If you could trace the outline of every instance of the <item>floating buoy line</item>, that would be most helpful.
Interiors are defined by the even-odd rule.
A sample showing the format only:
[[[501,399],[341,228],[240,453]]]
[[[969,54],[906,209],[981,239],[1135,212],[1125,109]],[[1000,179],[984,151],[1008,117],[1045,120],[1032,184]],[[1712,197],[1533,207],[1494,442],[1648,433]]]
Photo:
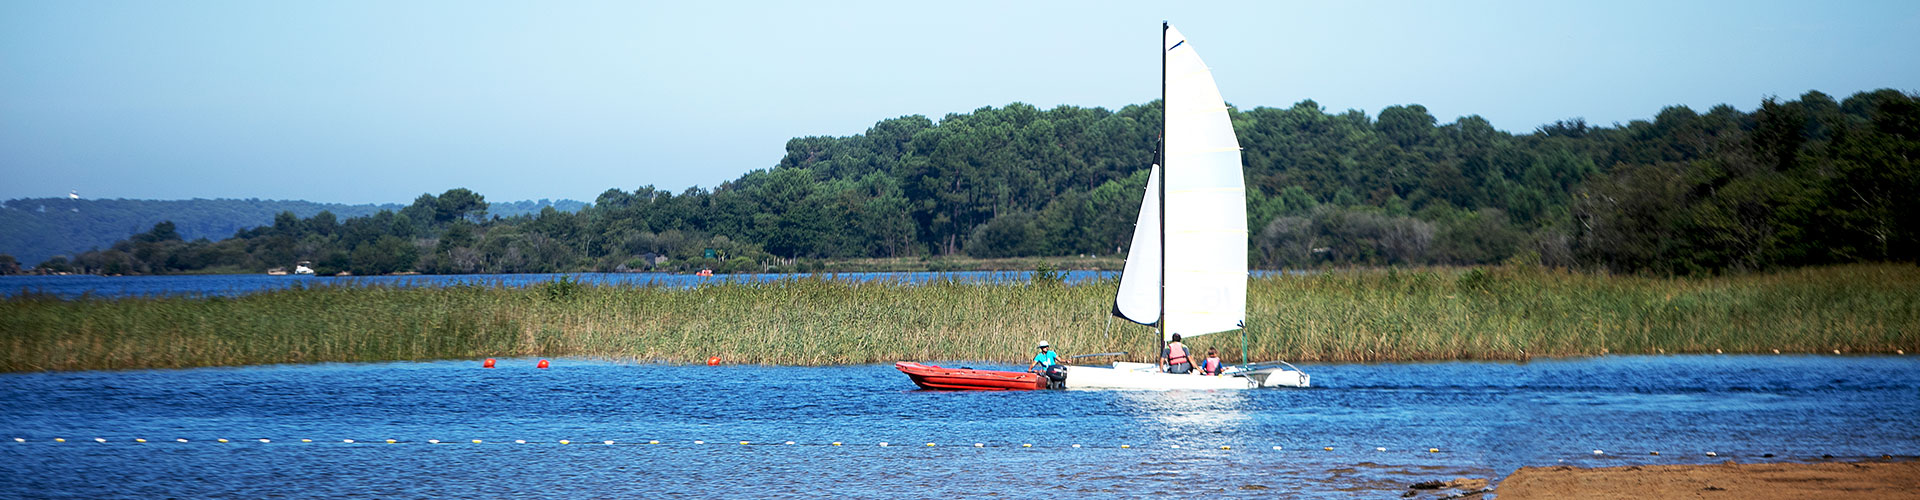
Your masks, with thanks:
[[[349,438],[334,441],[300,437],[296,442],[306,444],[333,442],[341,444],[375,445],[380,444],[469,445],[485,445],[596,444],[605,446],[709,446],[732,444],[736,446],[787,446],[848,447],[849,443],[840,441],[824,442],[802,442],[789,440],[780,442],[757,442],[746,440],[727,442],[710,442],[703,440],[692,440],[676,442],[665,442],[656,439],[629,441],[608,440],[594,441],[516,439],[511,441],[489,441],[481,439],[457,440],[428,439],[424,440],[402,440],[395,438],[371,441],[361,441]],[[1133,449],[1138,447],[1131,444],[1102,445],[1079,443],[1052,445],[1038,445],[1029,442],[1011,443],[972,442],[972,448],[1060,448],[1077,449],[1088,448]],[[142,444],[152,442],[144,438],[113,440],[97,436],[93,441],[104,444],[121,443]],[[1202,449],[1235,450],[1235,445],[1223,445],[1199,447],[1169,444],[1167,449]],[[253,441],[264,444],[276,443],[271,437],[237,441]],[[897,444],[887,441],[872,442],[874,447],[892,447]],[[44,441],[15,437],[15,443],[29,443]],[[209,441],[221,443],[233,443],[237,440],[226,438],[216,438]],[[175,438],[178,443],[206,442],[182,438]],[[1269,447],[1273,452],[1286,450],[1285,446],[1276,445]],[[923,447],[941,447],[939,442],[925,442]],[[1440,448],[1428,448],[1420,451],[1439,454]],[[53,438],[45,441],[67,443],[66,438]],[[1388,451],[1383,447],[1374,447],[1375,452]],[[1325,451],[1334,451],[1335,447],[1324,447]],[[282,441],[289,444],[295,440]]]
[[[228,438],[199,439],[174,438],[174,443],[193,444],[215,443],[244,445],[250,443],[281,446],[318,445],[329,443],[364,446],[403,445],[449,446],[503,446],[546,445],[653,447],[712,447],[716,446],[751,447],[849,447],[863,444],[838,441],[824,442],[779,441],[775,442],[683,440],[679,441],[665,441],[657,439],[623,441],[619,440],[577,441],[567,439],[492,441],[480,439],[452,440],[429,439],[423,440],[404,440],[393,438],[365,441],[348,438],[333,440],[302,438],[277,441],[271,438],[232,439]],[[1121,450],[1148,449],[1130,443],[1100,444],[1075,443],[1055,444],[974,442],[956,446],[976,448],[1023,449],[1108,449]],[[1397,449],[1382,447],[1346,447],[1344,451],[1382,453],[1440,454],[1443,450],[1437,447]],[[1262,447],[1226,444],[1203,446],[1186,446],[1169,443],[1164,449],[1175,450],[1260,451]],[[165,446],[164,440],[151,440],[144,438],[117,438],[95,437],[90,440],[99,444],[147,445]],[[1724,455],[1716,451],[1664,455],[1659,450],[1648,450],[1646,456],[1701,457],[1716,458]],[[52,443],[70,443],[65,437],[31,439],[13,436],[15,444]],[[1334,446],[1324,446],[1315,451],[1310,448],[1293,451],[1297,453],[1324,453],[1344,450]],[[1590,457],[1611,457],[1615,456],[1602,449],[1592,449]],[[878,441],[865,445],[882,448],[898,447],[892,442]],[[1273,452],[1285,452],[1290,449],[1282,445],[1270,445],[1264,449]],[[926,441],[922,447],[932,448],[948,446],[934,441]],[[1774,458],[1777,454],[1767,453],[1752,458]],[[1896,455],[1880,454],[1877,459],[1892,459]],[[1833,455],[1820,455],[1820,459],[1832,459]],[[1901,458],[1913,458],[1910,454]]]

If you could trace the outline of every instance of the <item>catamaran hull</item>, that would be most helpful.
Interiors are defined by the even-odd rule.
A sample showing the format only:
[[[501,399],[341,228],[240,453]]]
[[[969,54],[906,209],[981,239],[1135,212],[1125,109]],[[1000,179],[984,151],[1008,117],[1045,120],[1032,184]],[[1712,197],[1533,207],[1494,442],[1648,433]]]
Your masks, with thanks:
[[[895,368],[908,375],[915,384],[925,389],[942,390],[1038,390],[1047,388],[1046,378],[1038,374],[1018,372],[982,370],[962,368],[951,368],[908,362],[897,362]]]
[[[1228,374],[1217,376],[1161,373],[1154,364],[1117,362],[1111,367],[1081,366],[1069,366],[1065,388],[1070,389],[1141,390],[1216,390],[1249,389],[1268,387],[1309,387],[1310,377],[1300,371],[1277,367],[1254,370],[1229,370]]]

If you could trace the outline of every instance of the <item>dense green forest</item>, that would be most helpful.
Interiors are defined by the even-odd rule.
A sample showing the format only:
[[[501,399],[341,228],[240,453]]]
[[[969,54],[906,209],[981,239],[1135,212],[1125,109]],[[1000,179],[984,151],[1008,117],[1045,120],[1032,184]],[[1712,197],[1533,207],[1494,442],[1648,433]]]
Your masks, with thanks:
[[[368,216],[383,210],[399,210],[403,204],[359,205],[282,200],[234,199],[150,200],[109,199],[73,199],[63,198],[22,198],[0,202],[0,252],[28,263],[42,262],[55,255],[74,256],[91,249],[107,248],[130,235],[146,231],[159,222],[170,221],[184,240],[227,238],[244,229],[272,223],[277,213],[290,212],[299,217],[311,217],[324,210],[345,218]],[[491,213],[506,216],[535,213],[548,205],[564,211],[576,211],[587,204],[572,200],[542,200],[492,204]]]
[[[1515,136],[1474,115],[1442,125],[1420,105],[1387,107],[1376,118],[1356,110],[1330,114],[1314,101],[1231,112],[1245,155],[1252,264],[1259,269],[1362,265],[1455,265],[1516,262],[1653,274],[1704,274],[1859,261],[1911,261],[1920,250],[1920,96],[1890,89],[1859,93],[1841,101],[1815,91],[1793,100],[1766,99],[1751,113],[1724,104],[1702,112],[1675,105],[1649,119],[1598,127],[1573,118]],[[463,188],[421,197],[402,209],[358,217],[281,213],[271,225],[240,231],[227,241],[189,241],[165,222],[107,249],[43,263],[39,268],[101,273],[170,273],[215,268],[253,271],[311,260],[327,271],[461,273],[647,269],[664,255],[669,269],[710,267],[723,271],[802,270],[822,258],[1116,254],[1128,243],[1159,126],[1159,102],[1113,110],[1064,106],[1046,110],[1019,103],[947,115],[937,122],[919,115],[881,121],[861,136],[793,138],[777,165],[706,190],[609,189],[585,209],[489,218],[485,198]]]

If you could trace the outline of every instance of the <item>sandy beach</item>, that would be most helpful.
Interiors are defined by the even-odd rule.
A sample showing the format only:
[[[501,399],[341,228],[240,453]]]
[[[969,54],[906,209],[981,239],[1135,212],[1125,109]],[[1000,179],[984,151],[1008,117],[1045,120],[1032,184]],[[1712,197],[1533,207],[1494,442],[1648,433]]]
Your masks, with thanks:
[[[1494,492],[1500,500],[1557,499],[1682,498],[1799,499],[1812,498],[1887,499],[1920,499],[1920,461],[1738,464],[1730,461],[1722,464],[1697,465],[1631,466],[1599,468],[1582,468],[1567,466],[1523,467],[1500,483]]]

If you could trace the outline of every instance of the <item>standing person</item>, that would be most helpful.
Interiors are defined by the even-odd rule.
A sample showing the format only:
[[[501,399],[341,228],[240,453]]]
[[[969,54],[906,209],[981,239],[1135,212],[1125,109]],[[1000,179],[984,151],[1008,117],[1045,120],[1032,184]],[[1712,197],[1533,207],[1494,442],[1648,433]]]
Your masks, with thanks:
[[[1207,356],[1200,366],[1202,375],[1216,376],[1221,374],[1223,370],[1223,366],[1215,348],[1210,347],[1207,351]]]
[[[1193,367],[1187,347],[1181,343],[1181,335],[1176,333],[1171,336],[1171,340],[1163,351],[1162,356],[1161,367],[1164,373],[1185,374],[1191,373]]]

